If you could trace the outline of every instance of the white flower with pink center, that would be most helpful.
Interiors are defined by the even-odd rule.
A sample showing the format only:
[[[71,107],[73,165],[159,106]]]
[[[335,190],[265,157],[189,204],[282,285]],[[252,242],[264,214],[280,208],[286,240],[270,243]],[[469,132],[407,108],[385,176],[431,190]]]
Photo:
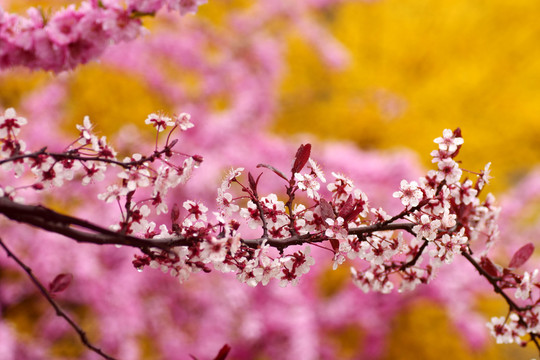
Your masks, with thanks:
[[[408,207],[409,205],[413,207],[418,206],[423,197],[423,192],[418,186],[416,181],[407,182],[406,180],[402,180],[400,184],[401,190],[393,193],[393,198],[400,198],[403,205]]]
[[[323,172],[319,165],[315,161],[310,158],[308,159],[309,165],[310,169],[311,168],[313,176],[314,175],[324,183],[326,182],[326,180]]]
[[[319,195],[317,192],[320,188],[320,184],[315,179],[312,175],[308,174],[303,175],[299,173],[295,173],[294,176],[297,183],[299,189],[305,191],[310,199],[319,199]]]
[[[439,149],[447,152],[451,154],[457,150],[458,146],[463,145],[464,141],[462,137],[455,137],[453,131],[449,129],[445,129],[443,132],[443,137],[439,137],[434,140],[435,143],[439,144]]]
[[[194,124],[190,122],[191,116],[191,115],[187,113],[181,113],[181,114],[175,117],[175,122],[178,127],[183,131],[185,131],[190,128],[194,127]]]
[[[538,275],[539,271],[538,269],[535,269],[532,274],[526,271],[523,276],[521,283],[518,284],[514,295],[517,299],[528,300],[531,296],[531,292],[535,283],[535,281]]]
[[[0,138],[6,138],[10,134],[14,136],[18,135],[21,126],[25,125],[28,121],[23,117],[17,116],[16,111],[12,108],[5,109],[4,116],[0,116]]]
[[[335,220],[328,218],[325,221],[328,226],[325,232],[325,236],[332,239],[346,240],[348,235],[348,230],[344,222],[344,218],[339,217]]]
[[[453,184],[459,181],[462,175],[462,171],[459,166],[453,159],[448,158],[443,160],[438,163],[439,170],[437,174],[437,180],[440,181],[445,180],[447,184]]]
[[[437,219],[432,219],[428,214],[423,214],[420,219],[420,221],[417,225],[413,227],[413,231],[417,234],[417,238],[421,239],[423,238],[427,240],[433,240],[437,237],[437,232],[441,225],[441,221]]]
[[[222,188],[218,188],[218,195],[216,200],[218,205],[219,209],[223,211],[225,215],[230,216],[233,212],[237,212],[240,209],[238,205],[233,203],[233,199],[232,194],[225,192],[224,192]]]

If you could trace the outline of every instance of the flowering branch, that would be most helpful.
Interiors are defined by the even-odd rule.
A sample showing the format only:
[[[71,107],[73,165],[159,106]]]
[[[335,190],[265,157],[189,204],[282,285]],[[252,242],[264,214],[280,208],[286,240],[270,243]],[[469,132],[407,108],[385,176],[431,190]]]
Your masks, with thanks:
[[[42,206],[21,204],[17,194],[23,187],[0,186],[0,212],[12,220],[29,224],[85,243],[126,245],[140,249],[143,255],[136,255],[132,263],[139,271],[148,266],[161,269],[182,281],[197,271],[235,272],[238,280],[252,286],[268,284],[272,279],[280,280],[280,286],[295,285],[314,263],[309,245],[314,244],[333,252],[334,269],[347,259],[358,260],[360,267],[351,267],[352,280],[361,290],[388,293],[397,285],[402,292],[432,281],[441,265],[452,263],[455,256],[462,254],[484,276],[505,299],[510,308],[507,318],[493,318],[489,326],[498,342],[527,343],[521,339],[526,333],[537,346],[540,332],[540,297],[532,294],[540,285],[535,279],[538,272],[519,274],[515,271],[531,256],[534,247],[530,243],[517,251],[507,269],[496,265],[486,256],[498,233],[496,221],[499,212],[490,193],[483,202],[478,196],[489,180],[489,163],[483,171],[474,174],[476,181],[461,178],[464,171],[455,159],[463,143],[460,130],[445,130],[442,137],[434,139],[439,148],[431,153],[438,167],[416,181],[401,180],[399,191],[393,193],[405,209],[391,217],[382,209],[369,206],[367,195],[355,187],[352,180],[334,172],[324,194],[320,186],[327,181],[319,165],[311,157],[311,144],[300,145],[288,175],[271,165],[259,164],[286,182],[284,200],[272,193],[263,196],[259,189],[260,177],[247,172],[247,184],[243,184],[243,168],[231,169],[217,190],[217,211],[212,212],[213,220],[209,219],[208,208],[202,203],[190,200],[183,202],[184,216],[175,203],[169,224],[153,222],[151,215],[169,212],[164,199],[169,190],[185,183],[194,169],[201,163],[203,157],[185,155],[174,150],[177,140],[170,140],[175,129],[186,130],[193,126],[187,113],[171,119],[163,114],[151,114],[145,121],[157,130],[156,150],[149,155],[134,154],[120,161],[106,139],[95,136],[89,119],[85,117],[78,139],[62,153],[48,152],[44,149],[29,153],[18,136],[25,119],[9,108],[0,119],[0,149],[5,158],[0,164],[5,170],[14,170],[15,177],[21,177],[29,169],[37,180],[30,186],[37,191],[62,186],[65,181],[81,181],[83,185],[104,180],[109,168],[117,168],[118,184],[111,184],[98,198],[106,202],[117,201],[123,210],[121,221],[107,229],[82,219],[58,213]],[[525,306],[518,306],[503,289],[516,289],[514,297],[531,302]],[[247,237],[241,223],[263,233],[258,237]],[[159,150],[159,133],[168,129],[165,145]],[[470,250],[472,244],[479,249],[480,263],[472,257]],[[176,165],[174,159],[179,156],[185,157],[182,165]],[[239,187],[239,194],[235,194],[233,187]]]
[[[120,245],[133,247],[141,249],[156,248],[164,250],[169,250],[175,247],[192,245],[194,240],[179,236],[167,238],[141,238],[110,230],[82,219],[62,214],[41,205],[26,205],[15,202],[6,197],[0,197],[0,213],[12,220],[66,236],[81,243],[89,243],[97,245]],[[329,240],[324,236],[320,236],[309,234],[293,236],[285,239],[273,239],[265,237],[253,239],[241,239],[241,242],[250,247],[256,249],[265,243],[269,246],[282,250],[291,246],[322,242]],[[356,235],[371,233],[375,231],[409,230],[414,226],[410,224],[390,224],[382,226],[374,224],[350,229],[349,234]],[[75,226],[86,230],[76,230]]]
[[[67,314],[63,311],[45,287],[34,275],[31,268],[28,266],[13,253],[5,244],[0,237],[0,245],[5,251],[8,257],[11,257],[26,273],[30,279],[55,310],[56,315],[64,319],[77,333],[81,341],[85,346],[105,359],[110,360],[115,360],[115,358],[105,353],[99,348],[98,348],[89,341],[87,335],[75,321]]]
[[[70,216],[61,214],[51,209],[42,206],[26,205],[15,202],[6,197],[0,197],[0,213],[10,219],[21,223],[25,223],[45,230],[63,235],[76,241],[82,243],[90,243],[98,245],[121,245],[145,249],[151,247],[167,250],[173,247],[180,246],[186,246],[191,243],[182,237],[167,239],[143,239],[113,231],[99,226],[84,220]],[[87,230],[76,230],[73,226]]]
[[[462,254],[475,268],[482,276],[486,278],[493,287],[495,292],[503,297],[509,307],[509,312],[510,324],[506,325],[506,318],[503,323],[500,318],[493,318],[491,323],[487,325],[492,329],[492,333],[497,337],[497,342],[502,342],[510,337],[520,344],[525,345],[526,343],[519,338],[524,335],[524,329],[528,328],[530,323],[537,324],[538,320],[538,311],[533,305],[519,306],[509,295],[504,292],[503,287],[507,286],[512,287],[512,285],[504,284],[500,287],[499,283],[502,279],[499,277],[495,277],[486,270],[467,252],[463,250]],[[540,335],[535,331],[527,331],[531,341],[535,344],[540,353]],[[484,264],[491,261],[486,258],[482,258]],[[512,329],[512,322],[514,323],[515,329]],[[487,268],[492,268],[488,264]],[[536,305],[539,303],[536,300]]]
[[[86,156],[80,155],[80,151],[76,149],[71,149],[64,153],[48,152],[46,147],[43,148],[35,152],[16,155],[10,157],[2,160],[0,160],[0,165],[11,162],[16,162],[25,159],[31,159],[38,162],[40,158],[49,157],[56,161],[61,161],[65,160],[72,161],[76,160],[82,162],[99,162],[113,164],[127,169],[133,167],[142,166],[147,162],[151,163],[165,154],[172,154],[172,149],[176,144],[178,140],[177,139],[164,146],[163,150],[156,151],[147,157],[142,157],[137,160],[123,162],[107,157],[111,154],[101,154],[101,156]]]

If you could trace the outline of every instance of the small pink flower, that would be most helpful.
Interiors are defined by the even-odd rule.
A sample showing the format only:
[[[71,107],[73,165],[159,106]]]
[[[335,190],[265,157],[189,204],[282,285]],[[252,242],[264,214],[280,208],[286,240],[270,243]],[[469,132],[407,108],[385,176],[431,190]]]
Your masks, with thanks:
[[[28,121],[23,117],[18,117],[15,110],[12,108],[5,109],[4,116],[0,116],[0,138],[6,138],[10,134],[15,136],[18,135],[21,126],[25,125]]]
[[[437,180],[440,181],[445,180],[447,184],[453,184],[459,181],[462,175],[462,171],[459,166],[453,159],[448,158],[439,162],[438,166],[439,170],[437,174]]]
[[[413,231],[416,233],[418,238],[424,238],[427,240],[434,240],[437,235],[437,231],[441,225],[441,221],[437,219],[431,219],[429,215],[423,214],[420,219],[420,221],[417,225],[413,227]]]
[[[297,183],[299,189],[307,192],[308,197],[314,199],[318,199],[320,195],[316,192],[320,189],[320,184],[315,179],[312,175],[308,174],[303,175],[299,173],[294,173],[294,177]]]
[[[158,130],[156,131],[160,132],[164,130],[169,126],[174,126],[175,122],[169,117],[168,117],[163,114],[159,114],[153,113],[149,115],[145,121],[145,124],[148,124],[153,126]]]
[[[401,191],[394,192],[393,195],[394,198],[400,198],[403,205],[408,207],[409,205],[413,207],[418,206],[420,201],[422,200],[423,196],[422,190],[418,189],[418,185],[415,181],[411,181],[409,184],[406,180],[402,180],[400,184],[401,186]]]
[[[71,4],[68,8],[58,12],[50,19],[46,27],[46,30],[50,40],[54,43],[61,46],[76,42],[82,35],[82,34],[78,25],[80,20],[84,17],[84,13],[75,10],[75,6]]]
[[[190,128],[194,127],[194,124],[190,122],[191,116],[191,115],[186,113],[182,113],[174,118],[176,125],[183,131],[185,131]]]
[[[449,129],[445,129],[443,132],[443,137],[439,137],[434,140],[435,143],[439,144],[439,149],[447,152],[450,154],[454,153],[460,145],[464,143],[463,137],[455,137],[453,131]]]
[[[327,228],[325,232],[325,236],[332,239],[345,240],[347,239],[348,233],[347,225],[344,222],[344,218],[339,217],[335,220],[328,218],[325,221],[327,225]]]

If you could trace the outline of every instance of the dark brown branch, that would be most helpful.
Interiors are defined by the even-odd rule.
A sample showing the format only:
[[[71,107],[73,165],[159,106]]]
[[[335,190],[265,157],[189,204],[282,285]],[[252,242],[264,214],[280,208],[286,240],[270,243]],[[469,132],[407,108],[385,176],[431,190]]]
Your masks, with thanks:
[[[303,235],[297,235],[282,239],[274,239],[261,237],[256,239],[242,239],[243,243],[251,247],[259,247],[266,239],[266,243],[271,246],[280,249],[284,249],[290,246],[301,245],[307,243],[317,243],[329,240],[326,236],[318,234],[307,234]],[[402,223],[382,225],[378,223],[376,224],[368,225],[349,229],[349,235],[358,235],[372,233],[378,231],[386,231],[399,230],[412,231],[413,223]]]
[[[404,230],[408,232],[412,232],[412,228],[417,224],[411,223],[400,223],[390,224],[385,222],[383,223],[377,223],[370,225],[353,228],[349,229],[349,235],[357,235],[375,232],[376,231]]]
[[[404,270],[407,268],[414,266],[416,263],[420,258],[427,246],[428,246],[429,242],[428,240],[424,240],[424,242],[421,246],[416,254],[413,259],[412,259],[408,262],[403,264],[400,268],[400,270]]]
[[[310,234],[303,235],[297,235],[282,239],[277,239],[267,238],[263,237],[254,239],[242,239],[242,242],[248,246],[253,248],[257,248],[265,242],[270,246],[282,250],[290,246],[301,245],[307,243],[315,243],[322,242],[329,239],[327,237],[318,235]]]
[[[0,197],[0,213],[4,215],[12,220],[32,225],[39,228],[66,236],[82,243],[91,243],[101,245],[109,244],[120,245],[124,245],[139,248],[145,248],[154,247],[167,250],[175,246],[189,245],[191,243],[187,239],[180,237],[161,239],[144,239],[128,235],[115,232],[81,219],[58,213],[50,209],[40,206],[19,204],[10,200],[6,197]],[[83,228],[85,231],[73,227]]]
[[[108,360],[116,360],[116,359],[108,355],[91,343],[88,339],[87,335],[73,319],[62,310],[45,287],[34,275],[31,268],[28,266],[13,253],[4,243],[0,237],[0,245],[6,252],[8,257],[11,257],[26,273],[30,279],[54,309],[57,316],[64,318],[69,325],[77,332],[82,343],[88,348],[102,357]]]
[[[154,247],[166,250],[176,246],[190,246],[194,241],[181,236],[156,239],[145,239],[112,231],[82,219],[62,214],[42,206],[20,204],[12,201],[5,197],[0,197],[0,213],[12,220],[31,225],[49,231],[60,234],[82,243],[91,243],[99,245],[123,245],[143,249]],[[267,244],[278,249],[284,249],[290,246],[322,242],[329,239],[321,234],[306,234],[304,235],[296,235],[283,239],[275,239],[264,237],[253,239],[242,239],[243,243],[250,247],[255,248],[259,246],[266,240]],[[385,225],[377,224],[369,225],[350,229],[348,234],[357,235],[380,231],[399,230],[412,231],[413,223],[398,223]]]

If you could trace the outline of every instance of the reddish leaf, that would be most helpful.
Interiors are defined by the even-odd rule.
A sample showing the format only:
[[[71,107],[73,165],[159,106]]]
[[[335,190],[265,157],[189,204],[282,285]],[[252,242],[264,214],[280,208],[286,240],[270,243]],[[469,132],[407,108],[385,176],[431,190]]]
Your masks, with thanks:
[[[321,217],[325,220],[328,218],[335,219],[335,214],[334,214],[332,205],[327,201],[325,199],[321,199],[319,204],[321,209]]]
[[[58,293],[63,291],[67,289],[71,283],[73,279],[73,275],[70,273],[63,273],[58,275],[54,278],[54,279],[49,285],[49,292],[52,294]]]
[[[347,223],[354,220],[358,215],[362,212],[363,208],[362,204],[360,204],[356,203],[354,209],[350,212],[348,213],[344,219],[345,222]]]
[[[534,251],[534,246],[532,243],[528,243],[515,252],[509,264],[509,268],[515,269],[519,267],[525,263],[531,256]]]
[[[264,164],[258,164],[257,167],[258,168],[262,167],[267,168],[271,170],[275,173],[282,178],[287,181],[289,181],[285,175],[280,171],[274,167],[270,165]]]
[[[329,239],[329,241],[331,244],[334,251],[334,252],[338,252],[339,250],[339,240],[335,239]]]
[[[485,270],[490,276],[495,277],[499,277],[500,273],[498,268],[490,259],[486,257],[482,257],[480,260],[480,265],[484,271]]]
[[[363,201],[355,201],[354,197],[351,194],[340,209],[338,216],[342,217],[346,223],[347,223],[353,220],[362,212],[363,208]]]
[[[250,188],[253,192],[255,195],[257,192],[257,183],[254,178],[250,172],[248,172],[248,179]]]
[[[311,148],[311,144],[307,143],[309,144],[304,145],[302,144],[297,151],[292,169],[292,174],[300,172],[305,165],[308,161],[310,156]]]
[[[345,202],[340,208],[338,216],[339,216],[345,219],[350,212],[354,209],[354,199],[352,195],[349,195],[349,196]]]
[[[229,353],[231,349],[231,347],[227,344],[225,344],[220,350],[216,357],[215,356],[214,360],[225,360]]]

